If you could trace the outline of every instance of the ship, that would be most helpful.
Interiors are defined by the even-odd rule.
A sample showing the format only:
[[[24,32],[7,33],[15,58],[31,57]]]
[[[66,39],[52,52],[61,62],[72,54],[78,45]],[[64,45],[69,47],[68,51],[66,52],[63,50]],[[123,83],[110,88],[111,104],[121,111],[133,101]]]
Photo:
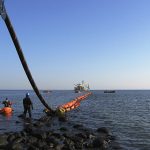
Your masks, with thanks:
[[[46,93],[51,93],[53,91],[49,90],[44,90],[41,92]]]
[[[104,93],[115,93],[117,91],[113,90],[104,90]]]
[[[75,93],[79,93],[85,91],[89,91],[90,89],[89,84],[84,82],[83,80],[82,83],[75,84],[75,85],[74,89]]]

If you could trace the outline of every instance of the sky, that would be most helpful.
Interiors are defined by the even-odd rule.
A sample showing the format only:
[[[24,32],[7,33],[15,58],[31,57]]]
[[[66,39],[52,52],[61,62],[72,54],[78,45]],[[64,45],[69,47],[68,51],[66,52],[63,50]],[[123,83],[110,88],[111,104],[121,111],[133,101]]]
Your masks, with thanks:
[[[27,62],[33,77],[39,89],[72,90],[75,84],[79,83],[83,80],[89,84],[92,90],[115,89],[150,89],[150,8],[149,10],[150,0],[38,0],[28,0],[24,1],[18,0],[6,0],[5,3],[6,10],[15,30]],[[4,22],[0,17],[0,89],[32,89],[24,71],[14,46]]]

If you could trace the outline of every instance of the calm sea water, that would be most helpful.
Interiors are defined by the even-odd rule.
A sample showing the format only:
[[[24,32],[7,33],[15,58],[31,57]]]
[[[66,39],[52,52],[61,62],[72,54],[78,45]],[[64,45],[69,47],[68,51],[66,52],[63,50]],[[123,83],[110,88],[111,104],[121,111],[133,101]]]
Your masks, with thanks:
[[[76,123],[80,123],[90,128],[95,129],[99,127],[107,127],[114,136],[116,136],[116,140],[120,143],[121,147],[126,150],[150,150],[150,91],[146,90],[124,91],[119,90],[113,94],[103,93],[103,91],[92,91],[93,95],[92,95],[84,101],[82,101],[80,107],[68,113],[69,120]],[[1,103],[7,96],[13,103],[14,112],[12,116],[4,116],[0,115],[0,132],[14,131],[18,131],[22,129],[24,123],[16,123],[16,121],[21,122],[20,118],[16,117],[21,114],[22,114],[23,110],[22,99],[24,98],[26,91],[10,91],[0,90],[0,99]],[[42,94],[45,99],[50,106],[54,109],[58,106],[73,99],[82,93],[77,94],[70,90],[71,91],[53,91],[47,94],[45,93]],[[44,115],[42,111],[44,108],[33,91],[28,91],[32,100],[34,107],[33,113],[33,118],[39,118]],[[4,105],[0,104],[1,108]]]

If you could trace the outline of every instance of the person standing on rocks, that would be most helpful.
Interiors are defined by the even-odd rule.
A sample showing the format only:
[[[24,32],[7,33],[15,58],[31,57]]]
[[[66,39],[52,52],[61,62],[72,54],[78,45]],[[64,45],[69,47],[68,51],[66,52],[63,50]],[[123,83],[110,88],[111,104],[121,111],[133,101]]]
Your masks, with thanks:
[[[24,113],[24,117],[26,118],[27,111],[28,112],[30,119],[31,117],[31,107],[33,111],[33,107],[32,102],[29,96],[29,93],[26,93],[26,97],[23,99]]]

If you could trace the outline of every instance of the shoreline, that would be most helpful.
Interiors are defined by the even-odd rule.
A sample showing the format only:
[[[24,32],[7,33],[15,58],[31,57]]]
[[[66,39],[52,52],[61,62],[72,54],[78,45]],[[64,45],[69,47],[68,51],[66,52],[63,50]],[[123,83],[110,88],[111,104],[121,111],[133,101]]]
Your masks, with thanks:
[[[37,120],[26,118],[28,119],[23,119],[24,123],[24,128],[22,131],[16,132],[7,132],[0,134],[0,149],[5,149],[24,150],[22,149],[36,150],[40,149],[47,150],[77,150],[82,149],[80,150],[92,149],[97,150],[121,149],[120,145],[117,143],[116,138],[112,135],[110,133],[107,128],[103,127],[100,127],[95,130],[84,127],[82,124],[74,124],[66,120],[56,117],[47,116],[43,116],[43,117]],[[18,123],[20,122],[15,122]]]

